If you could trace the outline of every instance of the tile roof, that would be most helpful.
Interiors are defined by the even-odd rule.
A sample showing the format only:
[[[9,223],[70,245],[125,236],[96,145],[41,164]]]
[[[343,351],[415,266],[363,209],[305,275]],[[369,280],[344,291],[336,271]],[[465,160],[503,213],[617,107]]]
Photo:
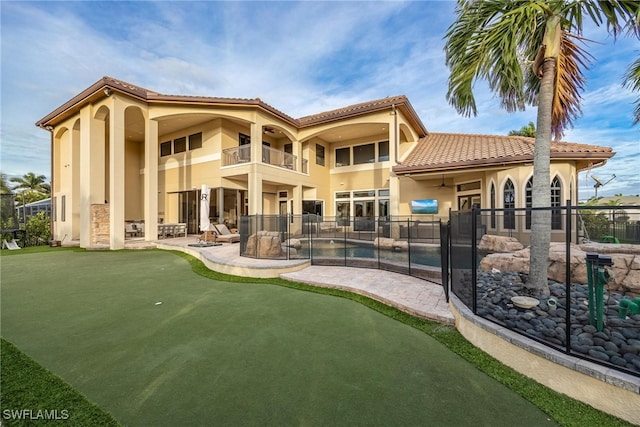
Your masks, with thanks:
[[[403,162],[393,168],[394,172],[422,172],[437,171],[443,169],[457,169],[481,166],[519,163],[533,160],[535,139],[527,137],[447,133],[431,133],[421,139]],[[551,141],[551,159],[579,159],[592,158],[602,160],[611,158],[614,154],[611,148],[584,144]]]
[[[294,126],[300,128],[339,120],[368,113],[396,107],[402,110],[405,116],[416,128],[421,136],[427,134],[426,129],[415,111],[406,96],[402,95],[366,102],[295,119],[258,98],[249,99],[245,98],[227,98],[215,97],[161,94],[108,76],[104,77],[59,107],[37,122],[36,126],[45,127],[55,121],[63,119],[78,111],[80,107],[88,102],[94,102],[103,96],[104,89],[117,90],[149,103],[181,103],[234,106],[256,106],[268,111]]]
[[[363,114],[384,110],[390,110],[393,108],[401,109],[405,116],[419,131],[421,135],[427,135],[427,130],[405,95],[398,95],[356,104],[303,117],[296,119],[301,128],[318,124],[331,122]]]

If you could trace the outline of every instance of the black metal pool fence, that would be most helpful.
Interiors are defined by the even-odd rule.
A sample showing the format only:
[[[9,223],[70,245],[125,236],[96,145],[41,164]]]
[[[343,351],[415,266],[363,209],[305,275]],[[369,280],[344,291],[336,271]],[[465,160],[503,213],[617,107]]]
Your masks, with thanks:
[[[272,259],[310,259],[312,264],[377,268],[409,275],[443,284],[447,298],[450,291],[475,314],[550,347],[640,377],[640,286],[637,267],[640,263],[640,206],[568,206],[563,207],[515,209],[475,209],[450,213],[448,222],[431,215],[417,215],[405,217],[322,217],[315,215],[258,215],[240,217],[240,252],[243,256]],[[525,286],[529,262],[527,248],[530,242],[533,210],[551,211],[551,252],[549,268],[549,297],[538,297],[532,300]],[[508,250],[487,246],[489,239],[507,241]],[[591,254],[591,261],[587,264],[587,254]],[[613,265],[609,266],[607,256]]]
[[[310,259],[314,265],[328,265],[377,268],[401,273],[441,283],[440,220],[431,215],[417,215],[399,218],[381,217],[322,217],[311,214],[305,215],[265,215],[243,216],[240,220],[240,253],[244,256],[263,259]]]
[[[640,206],[579,207],[565,206],[560,208],[524,209],[479,209],[450,213],[450,291],[476,315],[558,350],[636,376],[640,376],[640,279]],[[549,272],[549,297],[530,295],[525,286],[529,263],[528,247],[533,210],[551,211],[551,238]],[[500,242],[507,245],[508,249],[496,247]],[[492,238],[495,244],[487,244]]]

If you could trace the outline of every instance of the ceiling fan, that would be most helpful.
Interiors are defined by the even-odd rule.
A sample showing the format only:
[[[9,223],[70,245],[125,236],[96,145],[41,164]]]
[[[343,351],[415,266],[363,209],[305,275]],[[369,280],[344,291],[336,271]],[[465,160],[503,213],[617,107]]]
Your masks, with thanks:
[[[452,188],[452,186],[446,184],[444,179],[444,175],[442,175],[442,183],[437,185],[434,185],[435,188]]]

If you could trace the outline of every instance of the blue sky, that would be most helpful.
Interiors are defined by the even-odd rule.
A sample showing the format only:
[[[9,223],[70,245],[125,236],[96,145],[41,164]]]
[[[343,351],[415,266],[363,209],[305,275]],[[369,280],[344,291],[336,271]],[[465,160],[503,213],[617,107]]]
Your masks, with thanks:
[[[19,2],[1,1],[1,91],[0,132],[1,149],[0,170],[10,176],[33,172],[49,176],[49,133],[34,127],[36,121],[105,75],[111,76],[161,93],[261,99],[295,118],[391,95],[406,94],[429,131],[493,134],[502,135],[536,120],[534,107],[512,115],[500,109],[499,101],[481,81],[475,86],[479,115],[474,118],[460,117],[445,99],[448,71],[444,63],[444,34],[454,19],[454,1],[397,2]],[[638,39],[620,38],[615,44],[603,28],[588,27],[584,36],[595,41],[589,48],[594,57],[583,98],[583,116],[562,140],[613,147],[617,155],[604,166],[590,172],[606,181],[614,174],[618,177],[599,190],[599,195],[640,194],[640,126],[631,127],[634,94],[620,85],[625,67],[640,54]],[[593,180],[584,172],[578,181],[581,200],[593,195]]]

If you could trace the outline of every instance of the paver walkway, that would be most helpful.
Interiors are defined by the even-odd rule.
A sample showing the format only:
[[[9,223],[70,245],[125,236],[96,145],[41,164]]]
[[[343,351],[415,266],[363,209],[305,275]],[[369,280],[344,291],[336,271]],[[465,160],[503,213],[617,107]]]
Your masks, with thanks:
[[[317,286],[341,289],[361,294],[389,305],[416,316],[451,325],[454,325],[454,317],[448,307],[442,286],[419,278],[382,270],[361,268],[333,266],[310,266],[298,271],[280,274],[283,279],[295,281]],[[191,247],[187,245],[194,242],[194,236],[185,238],[164,239],[157,242],[163,246],[174,246],[200,253],[214,264],[233,265],[256,269],[284,267],[300,264],[302,260],[270,260],[256,259],[239,256],[239,244],[226,244],[208,248]]]

